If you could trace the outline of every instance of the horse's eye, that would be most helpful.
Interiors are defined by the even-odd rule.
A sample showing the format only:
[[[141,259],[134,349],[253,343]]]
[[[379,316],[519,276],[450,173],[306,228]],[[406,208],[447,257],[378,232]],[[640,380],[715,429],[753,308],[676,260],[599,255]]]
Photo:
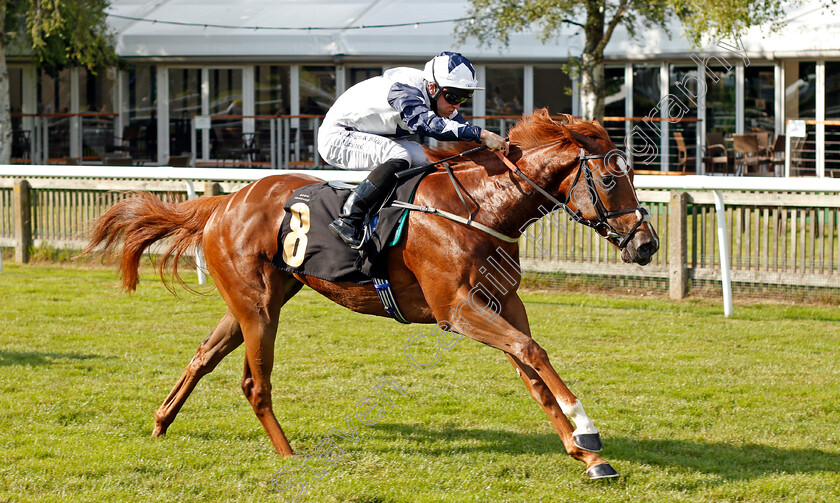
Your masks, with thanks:
[[[610,188],[614,185],[614,177],[610,175],[609,175],[602,177],[602,183],[605,187]]]

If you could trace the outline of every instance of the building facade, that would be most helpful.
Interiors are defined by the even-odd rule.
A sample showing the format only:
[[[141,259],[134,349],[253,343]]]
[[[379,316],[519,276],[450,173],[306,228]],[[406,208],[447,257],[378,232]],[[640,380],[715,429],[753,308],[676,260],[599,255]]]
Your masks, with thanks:
[[[419,66],[441,50],[457,49],[475,62],[479,80],[486,89],[462,110],[480,126],[505,131],[520,116],[542,106],[553,112],[579,114],[578,85],[565,66],[582,48],[582,34],[571,24],[545,45],[530,33],[514,35],[507,47],[483,47],[473,43],[458,45],[453,32],[455,22],[436,22],[465,16],[465,2],[429,2],[420,13],[407,1],[309,2],[256,2],[213,5],[198,9],[185,0],[161,3],[114,2],[109,11],[118,53],[126,65],[92,74],[80,68],[66,69],[53,79],[22,57],[10,57],[11,103],[15,132],[14,157],[23,162],[93,162],[113,153],[130,156],[134,161],[163,164],[176,155],[189,154],[197,164],[239,163],[269,166],[323,165],[313,147],[319,119],[343,90],[392,66]],[[814,3],[790,11],[786,27],[777,34],[758,28],[693,49],[680,35],[679,25],[667,31],[652,27],[634,40],[618,29],[607,49],[605,126],[618,147],[626,151],[636,170],[805,176],[840,176],[840,42],[840,24],[835,14]],[[763,156],[776,156],[761,166],[738,160],[742,141],[754,138]]]

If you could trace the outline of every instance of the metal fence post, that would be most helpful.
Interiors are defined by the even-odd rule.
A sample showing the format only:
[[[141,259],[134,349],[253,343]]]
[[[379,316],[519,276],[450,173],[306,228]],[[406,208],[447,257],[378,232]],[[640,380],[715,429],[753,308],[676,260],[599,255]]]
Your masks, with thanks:
[[[277,119],[269,119],[270,155],[270,163],[271,169],[278,169],[277,156],[277,150],[278,146],[277,139]]]
[[[206,265],[202,249],[200,244],[197,244],[195,250],[195,254],[196,268],[198,280],[198,284],[202,285],[206,284],[206,273],[205,275]],[[192,180],[185,180],[186,184],[188,199],[192,200],[198,197],[193,184]]]
[[[720,258],[720,267],[722,283],[722,289],[724,304],[724,313],[727,318],[733,313],[733,305],[729,253],[729,239],[726,224],[725,206],[722,191],[718,190],[713,191],[715,201],[718,239]]]
[[[685,298],[688,292],[687,234],[687,213],[688,193],[673,190],[670,194],[669,209],[668,250],[669,274],[669,292],[671,300],[677,300]]]
[[[30,258],[30,249],[32,245],[32,229],[31,214],[30,191],[30,184],[25,180],[20,180],[14,184],[14,217],[15,239],[15,261],[18,263],[28,263]]]

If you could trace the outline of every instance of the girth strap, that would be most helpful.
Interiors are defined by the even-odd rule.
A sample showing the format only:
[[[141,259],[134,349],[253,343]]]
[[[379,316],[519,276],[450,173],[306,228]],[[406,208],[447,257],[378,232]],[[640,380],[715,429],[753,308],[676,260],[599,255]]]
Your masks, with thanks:
[[[397,321],[403,324],[410,324],[410,322],[405,319],[399,308],[389,281],[386,279],[373,278],[373,283],[385,311]]]

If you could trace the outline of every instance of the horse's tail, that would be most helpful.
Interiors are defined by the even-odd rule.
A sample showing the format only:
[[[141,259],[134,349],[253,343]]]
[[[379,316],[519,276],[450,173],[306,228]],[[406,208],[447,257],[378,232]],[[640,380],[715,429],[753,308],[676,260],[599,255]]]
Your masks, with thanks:
[[[134,292],[139,281],[138,268],[143,251],[160,239],[169,238],[168,245],[157,266],[161,278],[168,289],[173,290],[172,279],[184,284],[178,273],[178,260],[201,242],[206,224],[215,210],[229,195],[202,197],[178,203],[167,203],[148,192],[130,192],[128,197],[119,201],[94,221],[89,233],[90,240],[83,253],[90,254],[101,246],[106,257],[116,254],[120,256],[119,265],[123,291]],[[171,263],[172,272],[169,280],[164,272],[169,269]]]

